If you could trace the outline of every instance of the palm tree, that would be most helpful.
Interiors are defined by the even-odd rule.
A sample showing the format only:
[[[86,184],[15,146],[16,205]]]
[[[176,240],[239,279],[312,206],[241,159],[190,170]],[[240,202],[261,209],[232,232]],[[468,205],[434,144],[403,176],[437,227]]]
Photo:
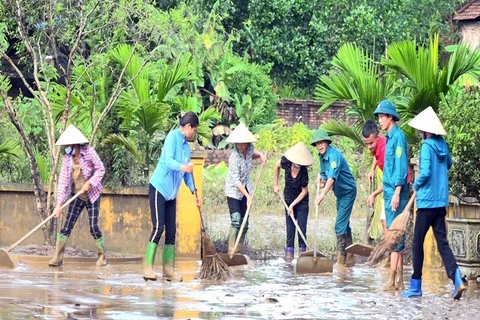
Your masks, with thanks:
[[[382,65],[398,74],[399,97],[396,102],[397,110],[401,119],[400,125],[411,141],[418,141],[413,129],[406,125],[413,117],[429,106],[438,112],[438,107],[442,97],[448,94],[453,85],[463,76],[468,75],[476,77],[480,67],[480,51],[471,49],[465,45],[458,45],[453,48],[453,52],[444,66],[439,65],[439,37],[437,33],[430,41],[428,48],[419,45],[414,41],[403,41],[391,44],[388,48],[388,57],[382,60]]]
[[[172,64],[167,64],[160,70],[152,64],[147,63],[137,54],[133,55],[126,69],[126,80],[133,79],[132,86],[122,93],[117,103],[118,113],[123,122],[121,126],[122,133],[111,134],[102,142],[105,144],[114,144],[124,147],[144,168],[145,177],[149,177],[149,171],[154,159],[158,157],[158,153],[167,132],[172,126],[169,120],[171,106],[182,85],[192,79],[191,69],[192,57],[188,52],[177,58]],[[112,57],[124,67],[127,63],[133,49],[127,45],[120,45]],[[159,72],[158,82],[155,87],[151,80],[153,72]]]
[[[418,142],[418,138],[412,129],[406,125],[412,118],[424,109],[429,106],[437,110],[441,97],[447,94],[452,86],[464,75],[475,75],[480,69],[480,51],[471,49],[465,45],[459,45],[454,48],[453,52],[445,66],[439,67],[439,40],[438,35],[434,35],[427,49],[410,40],[393,43],[387,48],[388,56],[381,61],[384,70],[366,54],[354,44],[346,44],[340,48],[332,63],[336,69],[329,72],[328,76],[322,76],[315,92],[315,99],[325,104],[318,111],[323,112],[333,103],[337,101],[349,102],[345,114],[358,118],[352,127],[340,121],[330,120],[321,126],[331,134],[345,136],[362,145],[360,133],[361,127],[365,120],[374,118],[373,113],[379,101],[389,99],[394,102],[401,119],[400,125],[407,135],[410,142]]]
[[[332,135],[338,135],[348,137],[360,145],[364,145],[361,136],[361,129],[364,122],[368,119],[373,118],[373,113],[379,102],[387,97],[393,92],[394,86],[394,78],[387,74],[383,74],[379,63],[375,62],[371,56],[355,44],[347,43],[340,48],[332,61],[333,69],[329,71],[328,75],[322,76],[320,79],[321,84],[316,87],[315,94],[315,99],[323,104],[318,113],[323,112],[328,109],[331,104],[338,101],[343,101],[348,103],[346,110],[346,115],[356,119],[353,125],[351,126],[344,122],[331,119],[321,126]]]

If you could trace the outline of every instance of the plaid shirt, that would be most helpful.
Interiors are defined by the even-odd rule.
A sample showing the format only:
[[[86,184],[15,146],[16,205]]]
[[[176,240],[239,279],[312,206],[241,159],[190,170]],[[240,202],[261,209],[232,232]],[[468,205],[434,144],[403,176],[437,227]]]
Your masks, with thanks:
[[[246,158],[241,154],[235,146],[229,159],[229,168],[225,184],[225,191],[227,196],[234,199],[241,200],[244,195],[239,191],[237,186],[241,184],[245,186],[249,194],[251,194],[253,190],[252,184],[249,175],[252,168],[252,158],[254,153],[254,149],[253,144],[250,144],[247,149]]]
[[[79,160],[83,175],[86,181],[90,181],[90,190],[87,192],[89,200],[93,203],[99,198],[103,188],[101,181],[105,173],[105,169],[103,163],[94,149],[88,146],[80,146],[80,156]],[[58,205],[62,205],[72,193],[72,188],[73,180],[72,176],[73,156],[68,154],[66,154],[63,159],[58,185],[57,202]]]

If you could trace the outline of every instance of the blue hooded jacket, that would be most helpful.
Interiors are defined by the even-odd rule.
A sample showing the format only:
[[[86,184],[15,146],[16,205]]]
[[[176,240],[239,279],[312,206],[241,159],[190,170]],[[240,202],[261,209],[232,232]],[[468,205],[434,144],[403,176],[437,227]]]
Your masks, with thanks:
[[[417,192],[416,201],[418,209],[445,207],[449,205],[448,198],[449,193],[448,178],[448,171],[452,165],[452,160],[446,143],[442,136],[434,135],[423,141],[421,146],[419,164],[419,175],[415,181],[413,187]]]
[[[181,166],[190,163],[190,147],[185,138],[185,136],[178,128],[169,132],[165,140],[162,152],[156,168],[150,180],[150,182],[162,195],[166,200],[175,200],[183,178],[185,183],[192,193],[194,192],[192,174],[180,171]]]

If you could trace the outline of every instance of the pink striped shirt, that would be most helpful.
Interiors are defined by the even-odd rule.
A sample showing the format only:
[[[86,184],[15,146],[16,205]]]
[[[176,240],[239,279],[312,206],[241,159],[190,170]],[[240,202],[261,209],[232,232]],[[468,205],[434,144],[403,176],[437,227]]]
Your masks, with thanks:
[[[101,182],[105,173],[105,169],[103,163],[94,149],[88,146],[80,146],[80,156],[79,161],[85,181],[90,181],[90,188],[87,193],[89,200],[93,203],[99,198],[103,187]],[[73,156],[68,154],[66,154],[63,159],[62,165],[59,177],[57,199],[57,204],[62,205],[72,193],[73,180],[72,176]]]

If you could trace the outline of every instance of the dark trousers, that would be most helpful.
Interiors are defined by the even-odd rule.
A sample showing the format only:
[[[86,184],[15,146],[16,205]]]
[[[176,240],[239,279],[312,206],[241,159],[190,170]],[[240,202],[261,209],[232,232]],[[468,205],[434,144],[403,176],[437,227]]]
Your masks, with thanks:
[[[413,249],[413,272],[412,279],[421,279],[422,275],[423,262],[424,258],[424,251],[423,247],[426,234],[430,227],[432,227],[439,251],[448,277],[453,280],[454,271],[458,268],[456,261],[447,241],[445,220],[446,214],[446,208],[444,207],[436,208],[418,209],[417,212],[414,230]]]
[[[165,245],[171,245],[175,244],[176,236],[176,199],[167,201],[163,196],[151,183],[149,186],[149,200],[151,215],[152,226],[153,226],[151,235],[148,241],[158,244],[158,243],[165,228]]]
[[[64,225],[60,232],[63,236],[70,236],[71,232],[75,225],[83,209],[83,208],[87,207],[89,225],[90,227],[90,232],[94,239],[98,239],[102,237],[102,234],[98,226],[99,207],[100,199],[99,197],[93,204],[89,200],[85,201],[77,198],[71,202],[69,206],[66,220]]]
[[[308,214],[308,202],[305,203],[301,202],[294,207],[294,217],[297,221],[301,231],[306,237]],[[286,232],[287,236],[286,239],[286,247],[294,247],[296,229],[295,225],[287,211],[285,209],[286,223]],[[299,234],[297,235],[300,248],[307,248],[305,243]]]

